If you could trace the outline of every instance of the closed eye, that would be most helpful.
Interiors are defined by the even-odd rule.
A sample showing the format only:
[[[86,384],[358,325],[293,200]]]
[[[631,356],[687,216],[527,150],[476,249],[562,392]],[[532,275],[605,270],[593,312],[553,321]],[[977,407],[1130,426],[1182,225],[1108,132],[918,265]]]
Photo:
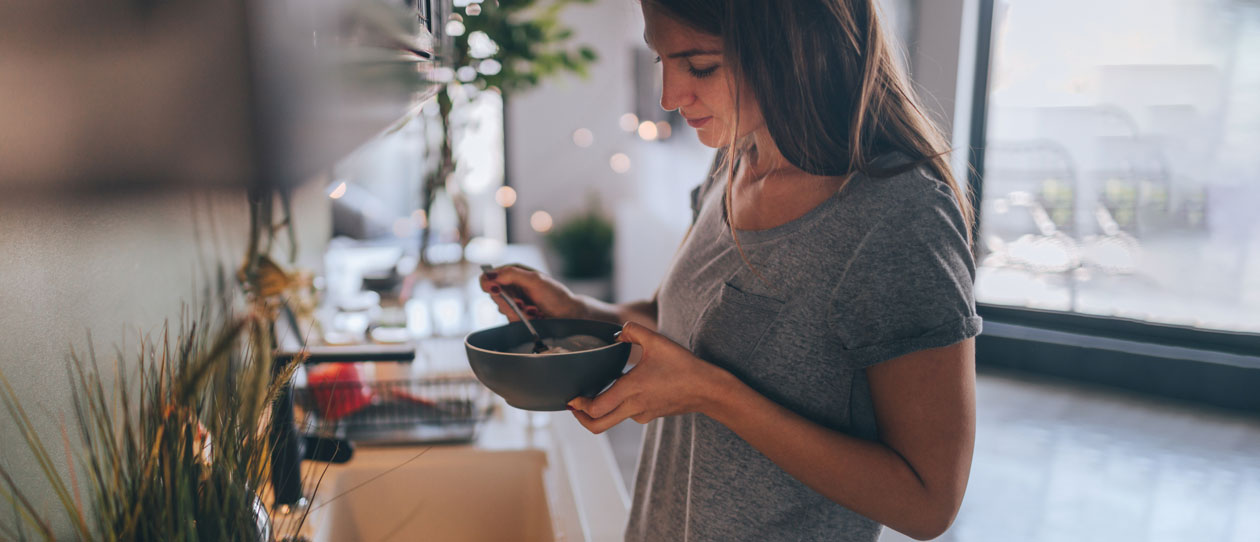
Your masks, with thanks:
[[[719,65],[715,65],[707,68],[700,69],[693,67],[689,66],[688,69],[692,76],[698,79],[702,79],[711,75],[721,66]]]

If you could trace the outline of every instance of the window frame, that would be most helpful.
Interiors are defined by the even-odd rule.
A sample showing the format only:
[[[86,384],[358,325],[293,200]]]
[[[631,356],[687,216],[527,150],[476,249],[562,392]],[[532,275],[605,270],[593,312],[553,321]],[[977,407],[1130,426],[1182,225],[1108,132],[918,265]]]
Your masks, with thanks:
[[[1133,391],[1238,410],[1260,413],[1260,354],[1260,334],[1213,330],[1062,311],[1049,311],[1006,305],[978,303],[976,309],[985,322],[985,330],[978,339],[977,363],[982,366],[1004,368],[1129,389]],[[974,56],[970,119],[956,119],[967,123],[967,179],[976,207],[976,226],[973,230],[973,247],[978,246],[978,236],[984,216],[979,212],[984,192],[984,173],[994,26],[995,0],[978,0]]]

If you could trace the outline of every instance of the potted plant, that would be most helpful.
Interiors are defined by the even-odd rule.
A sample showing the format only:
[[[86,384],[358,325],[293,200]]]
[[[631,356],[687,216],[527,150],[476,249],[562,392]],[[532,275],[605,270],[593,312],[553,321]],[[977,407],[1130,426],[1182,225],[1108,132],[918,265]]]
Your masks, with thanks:
[[[286,366],[281,378],[273,379],[269,356],[256,356],[241,344],[248,340],[248,329],[258,324],[255,317],[237,317],[208,305],[197,317],[186,316],[177,330],[165,330],[157,339],[144,338],[139,349],[139,378],[128,378],[128,360],[118,359],[112,386],[100,373],[90,348],[86,361],[72,353],[69,375],[74,392],[74,425],[62,428],[65,460],[70,463],[69,482],[55,470],[62,457],[39,437],[37,427],[1,373],[0,398],[57,499],[59,511],[76,539],[86,541],[224,540],[246,542],[271,542],[276,536],[260,496],[268,478],[268,440],[266,408],[296,364]],[[0,496],[11,505],[17,524],[6,527],[0,523],[0,539],[53,541],[62,536],[52,514],[33,503],[11,474],[0,466]],[[72,450],[69,434],[77,434],[80,446]]]
[[[606,301],[612,301],[612,283],[614,231],[613,226],[596,201],[592,201],[586,210],[562,222],[545,235],[546,242],[560,261],[561,276],[568,287],[576,293],[587,295]]]

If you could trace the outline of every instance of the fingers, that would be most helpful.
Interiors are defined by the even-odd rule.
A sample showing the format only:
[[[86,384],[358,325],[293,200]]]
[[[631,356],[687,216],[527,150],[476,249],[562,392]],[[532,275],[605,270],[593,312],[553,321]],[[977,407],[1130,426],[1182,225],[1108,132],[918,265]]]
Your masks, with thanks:
[[[594,434],[600,434],[612,427],[629,418],[642,414],[634,410],[630,403],[623,403],[610,413],[605,416],[599,418],[595,418],[579,410],[572,411],[576,419],[585,427]]]
[[[570,401],[569,405],[595,418],[600,418],[607,415],[623,404],[627,402],[635,395],[638,390],[633,380],[626,382],[631,379],[630,372],[621,377],[610,387],[602,393],[592,399],[580,397]]]
[[[487,280],[500,285],[513,286],[523,291],[528,291],[538,280],[540,274],[536,271],[518,264],[513,264],[495,268],[490,271],[483,274],[482,279],[483,285]]]
[[[500,313],[506,316],[510,322],[519,320],[516,314],[500,296],[505,295],[510,296],[528,319],[541,319],[544,315],[528,296],[522,292],[526,289],[521,285],[530,279],[525,274],[532,273],[536,276],[536,272],[522,266],[510,265],[490,270],[479,277],[479,284],[482,290],[491,295]]]

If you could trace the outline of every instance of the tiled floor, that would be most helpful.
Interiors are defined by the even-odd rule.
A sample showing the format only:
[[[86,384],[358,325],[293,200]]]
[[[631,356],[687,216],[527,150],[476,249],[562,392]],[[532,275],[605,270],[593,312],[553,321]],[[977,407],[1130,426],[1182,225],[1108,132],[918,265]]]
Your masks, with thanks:
[[[1260,542],[1260,416],[1250,417],[1165,402],[1109,390],[986,372],[978,380],[978,427],[975,456],[967,496],[953,528],[938,540],[954,542]],[[623,472],[633,473],[641,430],[633,423],[616,428],[610,435]],[[897,542],[911,539],[887,530],[882,541]]]

